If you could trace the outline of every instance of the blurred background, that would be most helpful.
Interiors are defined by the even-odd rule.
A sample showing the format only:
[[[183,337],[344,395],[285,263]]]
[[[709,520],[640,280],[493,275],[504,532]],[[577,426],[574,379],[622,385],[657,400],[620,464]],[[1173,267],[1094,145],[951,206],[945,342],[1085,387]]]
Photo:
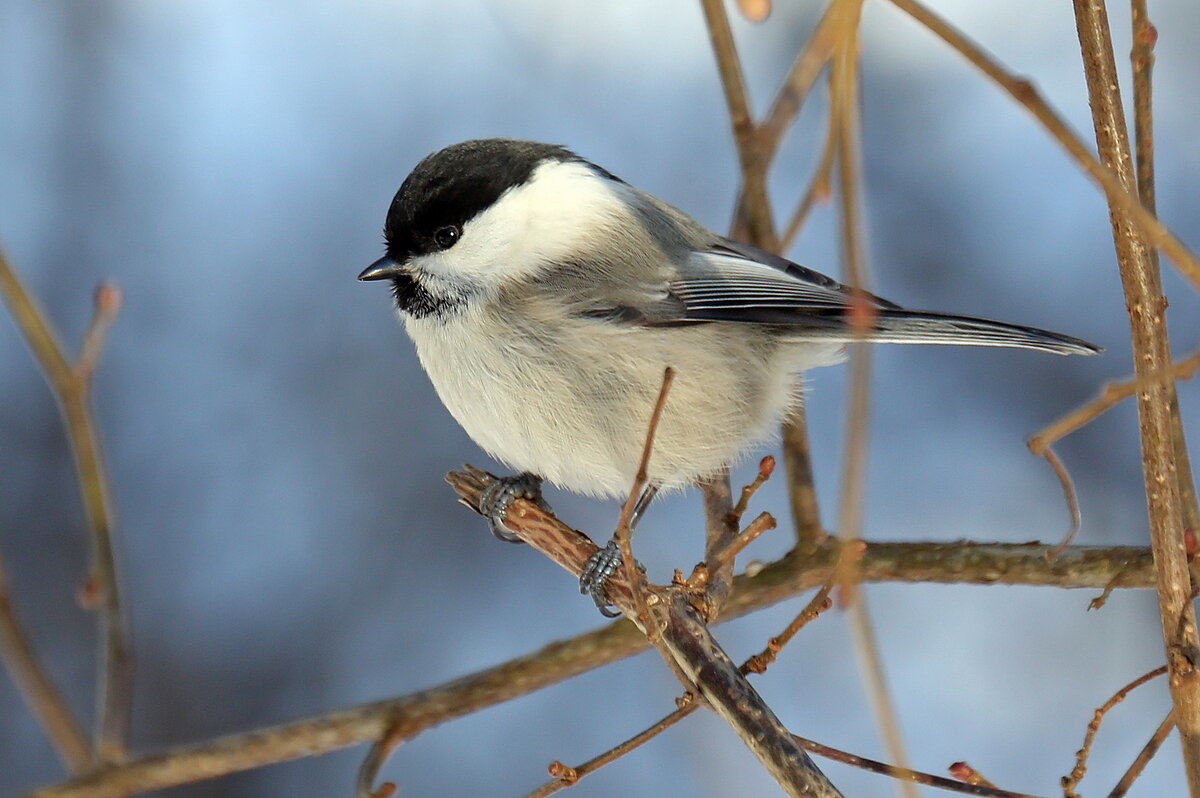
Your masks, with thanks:
[[[465,137],[510,136],[562,143],[721,230],[727,227],[738,179],[726,112],[699,6],[692,0],[653,3],[453,0],[438,3],[190,0],[167,3],[7,0],[0,4],[0,243],[73,347],[86,325],[96,282],[115,279],[126,296],[94,387],[119,518],[119,551],[137,658],[133,746],[143,753],[421,689],[598,626],[600,617],[568,576],[534,553],[493,541],[482,521],[458,506],[442,475],[465,461],[492,468],[438,402],[381,286],[353,280],[382,251],[380,227],[393,192],[420,156]],[[1058,540],[1068,523],[1056,477],[1024,448],[1025,437],[1133,369],[1106,208],[1098,192],[1021,108],[887,3],[868,2],[863,25],[864,204],[874,290],[907,306],[983,315],[1060,330],[1106,346],[1105,356],[1085,359],[970,348],[877,347],[865,531],[870,539]],[[1101,611],[1085,611],[1093,590],[880,585],[867,590],[914,766],[937,773],[962,758],[1008,789],[1055,794],[1097,704],[1163,659],[1153,593],[1118,592]],[[0,537],[19,611],[52,675],[90,724],[96,632],[73,598],[86,568],[86,540],[69,455],[52,400],[14,326],[0,320]],[[382,773],[406,795],[519,795],[541,782],[549,759],[578,763],[671,710],[678,686],[655,654],[646,654],[428,732],[399,749]],[[833,611],[803,632],[758,686],[796,732],[864,755],[882,757],[843,616]],[[1188,242],[1200,244],[1198,97],[1200,4],[1168,0],[1150,4],[1159,32],[1155,94],[1160,214]],[[703,712],[580,784],[571,795],[750,796],[777,790],[728,728]],[[1040,90],[1090,142],[1091,125],[1069,3],[940,1],[932,4]],[[1134,407],[1125,403],[1058,447],[1081,490],[1084,544],[1147,543]],[[169,796],[348,796],[362,747],[172,790]],[[765,106],[821,9],[816,3],[781,0],[765,25],[734,22],[757,109]],[[0,678],[0,796],[62,778],[64,772],[7,678]],[[1108,790],[1169,708],[1162,679],[1122,703],[1102,729],[1084,788]],[[656,503],[635,545],[655,580],[697,561],[702,547],[696,494]],[[839,486],[845,369],[812,373],[808,403],[818,489],[830,524]],[[782,217],[803,191],[820,146],[827,100],[818,89],[786,142],[770,185]],[[804,603],[803,597],[718,630],[735,660],[759,649]],[[835,213],[820,207],[789,256],[810,267],[837,274]],[[1182,354],[1200,341],[1197,298],[1166,268],[1174,343]],[[605,538],[618,507],[548,491],[565,520]],[[1181,788],[1178,744],[1171,738],[1133,792],[1158,796]],[[827,773],[848,795],[889,795],[887,780],[829,763]],[[753,508],[788,518],[781,478],[759,493]],[[790,547],[786,522],[748,552],[764,562]],[[1127,78],[1128,8],[1112,3],[1116,48]],[[1200,401],[1195,384],[1179,387],[1193,434]]]

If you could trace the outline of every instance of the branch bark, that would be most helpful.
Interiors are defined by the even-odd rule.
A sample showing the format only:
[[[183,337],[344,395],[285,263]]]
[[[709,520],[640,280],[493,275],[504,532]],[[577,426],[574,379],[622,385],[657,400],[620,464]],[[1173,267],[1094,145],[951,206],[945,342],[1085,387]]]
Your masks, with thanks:
[[[1179,728],[1190,795],[1200,797],[1200,672],[1196,671],[1200,650],[1184,534],[1172,416],[1174,382],[1151,382],[1137,395],[1144,478],[1152,548],[1157,570],[1157,588],[1176,724]],[[1098,149],[1102,162],[1119,180],[1124,193],[1137,191],[1106,9],[1103,0],[1073,0]],[[1115,247],[1130,321],[1136,377],[1147,378],[1172,366],[1165,317],[1166,301],[1161,290],[1160,277],[1142,235],[1127,210],[1109,199]]]

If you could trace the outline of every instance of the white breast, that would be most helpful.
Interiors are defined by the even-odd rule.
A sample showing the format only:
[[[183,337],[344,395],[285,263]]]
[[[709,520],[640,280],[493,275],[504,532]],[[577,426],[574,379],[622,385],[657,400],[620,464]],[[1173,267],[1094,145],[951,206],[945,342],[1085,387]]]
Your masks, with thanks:
[[[667,364],[677,372],[655,443],[649,471],[651,479],[668,489],[688,485],[736,459],[753,443],[771,435],[783,414],[795,405],[794,375],[798,370],[836,360],[836,345],[808,344],[764,348],[760,339],[727,324],[658,329],[565,319],[550,326],[542,319],[498,320],[488,305],[476,305],[445,319],[405,319],[422,364],[446,407],[472,438],[492,456],[515,470],[532,472],[573,491],[598,496],[625,496],[633,484],[651,411]]]

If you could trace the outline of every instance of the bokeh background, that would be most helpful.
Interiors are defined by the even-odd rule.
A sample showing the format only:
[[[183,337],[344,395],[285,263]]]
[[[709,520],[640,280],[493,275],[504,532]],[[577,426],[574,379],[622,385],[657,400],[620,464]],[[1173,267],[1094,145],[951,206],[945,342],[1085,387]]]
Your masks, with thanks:
[[[567,576],[532,552],[496,543],[441,482],[462,461],[491,466],[439,404],[394,316],[386,288],[353,280],[381,251],[382,218],[396,186],[424,153],[463,138],[500,135],[561,142],[722,230],[729,223],[737,166],[709,43],[696,2],[362,2],[4,0],[0,7],[0,242],[71,343],[80,338],[97,281],[115,279],[127,296],[95,386],[119,518],[119,552],[137,652],[133,745],[146,752],[417,690],[597,626],[600,618]],[[1068,520],[1054,475],[1025,449],[1024,437],[1131,370],[1124,313],[1103,199],[1022,110],[886,2],[868,2],[863,27],[865,205],[871,270],[877,291],[909,306],[985,315],[1062,330],[1107,346],[1104,357],[1066,359],[1022,351],[878,347],[865,532],[875,539],[1058,539]],[[965,758],[1002,786],[1054,795],[1095,705],[1163,658],[1152,593],[1119,592],[1101,612],[1085,611],[1092,592],[1000,587],[872,586],[867,591],[914,764],[932,772]],[[54,405],[12,323],[0,320],[0,535],[21,616],[74,709],[92,717],[94,621],[74,603],[87,558],[78,494]],[[383,772],[407,795],[519,795],[542,781],[548,760],[582,761],[668,711],[679,688],[654,654],[646,654],[428,732],[399,750]],[[835,611],[804,631],[759,685],[796,731],[872,757],[881,754],[843,618]],[[1160,213],[1185,239],[1198,244],[1200,4],[1165,0],[1150,5],[1159,34],[1156,92]],[[776,790],[730,731],[703,712],[575,788],[574,795],[749,796]],[[1039,88],[1086,138],[1091,129],[1069,3],[942,1],[933,4]],[[1134,409],[1122,405],[1059,447],[1078,482],[1085,519],[1082,544],[1146,543]],[[169,796],[348,796],[362,747],[173,790]],[[735,23],[757,107],[764,107],[820,10],[816,3],[781,0],[766,25]],[[9,681],[0,677],[0,794],[14,796],[63,773]],[[1168,709],[1162,680],[1130,697],[1103,727],[1085,786],[1107,791]],[[655,579],[700,557],[698,497],[663,500],[645,520],[636,548]],[[838,489],[845,373],[836,367],[812,375],[809,405],[819,493],[830,520]],[[781,210],[801,195],[819,146],[827,98],[818,90],[783,149],[771,188]],[[802,598],[719,629],[735,659],[754,651],[802,605]],[[790,256],[822,271],[838,269],[834,213],[819,208]],[[1196,298],[1168,268],[1172,331],[1181,353],[1200,340]],[[618,508],[553,492],[549,500],[574,525],[607,535]],[[1181,790],[1178,750],[1169,741],[1134,793],[1159,796]],[[827,773],[850,795],[888,795],[887,781],[830,763]],[[787,526],[754,545],[749,556],[766,561],[788,548]],[[786,519],[786,499],[777,480],[754,503]],[[1128,9],[1112,4],[1118,53],[1128,52]],[[1200,396],[1188,383],[1180,395],[1193,434]]]

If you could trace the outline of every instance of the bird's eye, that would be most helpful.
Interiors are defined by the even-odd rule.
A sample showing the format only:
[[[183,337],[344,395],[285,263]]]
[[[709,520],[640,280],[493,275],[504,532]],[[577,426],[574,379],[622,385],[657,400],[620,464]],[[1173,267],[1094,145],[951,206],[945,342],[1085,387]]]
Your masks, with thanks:
[[[433,238],[435,243],[440,249],[445,250],[453,246],[458,240],[461,234],[460,228],[456,226],[451,225],[440,228],[434,232]]]

